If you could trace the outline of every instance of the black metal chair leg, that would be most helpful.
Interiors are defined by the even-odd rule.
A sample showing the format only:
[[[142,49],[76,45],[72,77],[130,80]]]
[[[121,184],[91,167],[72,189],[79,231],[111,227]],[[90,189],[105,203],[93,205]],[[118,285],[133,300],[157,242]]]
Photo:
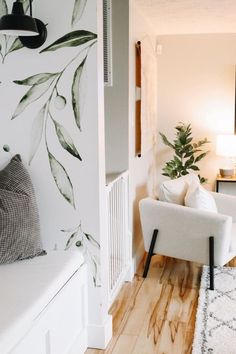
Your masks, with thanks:
[[[210,237],[209,238],[209,261],[210,277],[210,290],[214,290],[214,237],[212,236]]]
[[[151,260],[152,255],[153,257],[153,252],[157,237],[158,231],[156,228],[153,232],[153,235],[151,241],[149,250],[145,266],[143,274],[143,278],[146,278],[149,268]]]

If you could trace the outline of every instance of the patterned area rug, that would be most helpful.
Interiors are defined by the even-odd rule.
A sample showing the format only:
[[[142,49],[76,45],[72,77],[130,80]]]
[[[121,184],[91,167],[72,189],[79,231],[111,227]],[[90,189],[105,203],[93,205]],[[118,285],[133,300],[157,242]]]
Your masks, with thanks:
[[[215,290],[213,291],[208,290],[209,284],[209,271],[207,266],[204,266],[201,281],[200,292],[199,296],[197,314],[192,354],[236,354],[236,268],[224,267],[219,267],[215,268]]]

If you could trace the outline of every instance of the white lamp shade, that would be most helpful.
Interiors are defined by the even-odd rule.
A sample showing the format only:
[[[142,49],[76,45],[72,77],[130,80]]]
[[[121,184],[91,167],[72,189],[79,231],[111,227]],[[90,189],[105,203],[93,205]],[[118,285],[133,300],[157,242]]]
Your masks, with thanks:
[[[232,157],[236,157],[236,135],[232,134],[217,135],[216,150],[216,154],[220,156]]]

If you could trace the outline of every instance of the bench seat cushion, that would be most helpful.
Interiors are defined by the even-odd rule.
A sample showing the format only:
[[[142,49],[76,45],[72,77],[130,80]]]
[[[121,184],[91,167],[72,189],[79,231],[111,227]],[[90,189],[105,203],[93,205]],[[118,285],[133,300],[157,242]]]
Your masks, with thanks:
[[[12,346],[20,340],[23,336],[32,326],[34,321],[56,295],[65,284],[81,266],[84,262],[83,257],[79,250],[72,251],[54,251],[50,252],[45,256],[9,264],[0,265],[0,278],[1,282],[0,303],[0,353],[3,354],[8,352]]]

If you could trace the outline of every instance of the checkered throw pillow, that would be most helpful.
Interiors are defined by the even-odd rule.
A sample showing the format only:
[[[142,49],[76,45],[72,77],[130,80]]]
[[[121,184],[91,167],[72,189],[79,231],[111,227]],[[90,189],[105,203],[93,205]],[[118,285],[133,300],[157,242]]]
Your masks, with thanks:
[[[15,155],[4,169],[0,171],[0,264],[7,263],[11,263],[18,260],[22,260],[47,253],[41,249],[40,231],[38,211],[33,186],[28,172],[22,163],[20,155]]]

